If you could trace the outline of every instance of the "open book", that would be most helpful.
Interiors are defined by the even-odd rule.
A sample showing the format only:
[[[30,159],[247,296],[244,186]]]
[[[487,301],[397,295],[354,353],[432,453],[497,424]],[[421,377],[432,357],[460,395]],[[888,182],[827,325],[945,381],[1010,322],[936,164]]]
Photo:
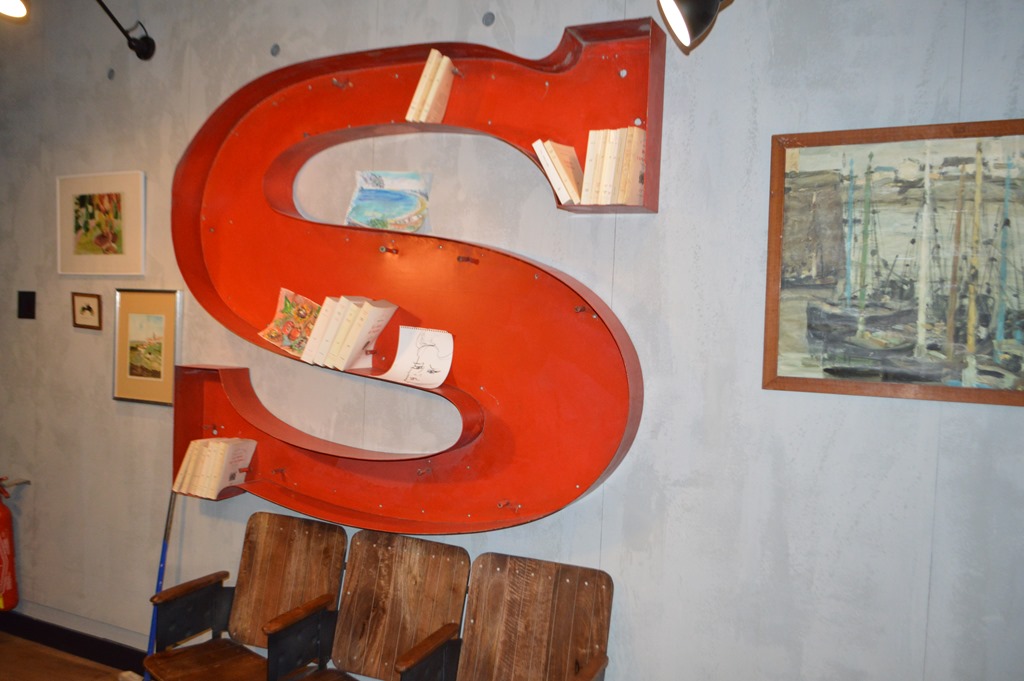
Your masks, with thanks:
[[[172,485],[173,492],[210,499],[217,499],[225,488],[238,484],[245,479],[245,472],[251,461],[256,445],[255,440],[239,438],[206,438],[191,441]]]
[[[626,133],[623,143],[619,177],[616,187],[616,195],[612,202],[624,205],[643,205],[645,165],[646,132],[643,128],[632,126],[625,129]]]
[[[307,340],[307,343],[300,357],[302,361],[313,364],[320,345],[327,333],[327,328],[330,324],[332,320],[334,311],[339,302],[339,298],[335,297],[329,297],[324,300],[312,330]]]
[[[359,305],[352,325],[346,332],[344,341],[339,351],[334,367],[341,370],[365,368],[372,366],[372,358],[366,352],[373,349],[377,339],[397,309],[396,305],[385,300],[368,300]]]
[[[588,135],[588,145],[581,192],[581,203],[586,204],[611,205],[643,205],[646,139],[645,129],[635,126],[616,129],[591,130]]]
[[[282,287],[279,293],[275,316],[267,327],[259,333],[262,338],[292,355],[301,357],[305,352],[310,337],[322,307],[311,300]]]
[[[435,49],[431,48],[406,115],[406,120],[412,122],[438,123],[443,120],[454,78],[454,67],[451,59]]]
[[[533,142],[532,146],[550,183],[554,189],[560,203],[568,205],[581,203],[581,194],[583,179],[583,170],[574,147],[549,140],[545,141],[539,139]]]
[[[328,341],[329,347],[320,364],[332,368],[342,369],[344,367],[338,365],[345,342],[355,325],[363,305],[367,302],[371,302],[369,298],[358,296],[342,296],[335,312],[338,322],[331,337]]]
[[[400,326],[398,345],[395,359],[390,369],[379,377],[384,380],[427,388],[436,388],[446,380],[451,368],[454,351],[454,340],[451,333],[441,330],[406,326]]]

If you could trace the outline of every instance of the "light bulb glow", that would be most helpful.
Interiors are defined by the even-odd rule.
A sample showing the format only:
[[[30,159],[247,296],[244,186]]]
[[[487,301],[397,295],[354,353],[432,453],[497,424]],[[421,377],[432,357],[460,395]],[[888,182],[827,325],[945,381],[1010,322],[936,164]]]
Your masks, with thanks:
[[[691,39],[688,27],[679,7],[674,0],[659,0],[659,4],[670,29],[677,37],[683,46],[687,47],[691,44]]]
[[[27,7],[22,0],[0,0],[0,14],[15,19],[22,19],[26,17],[28,12]]]

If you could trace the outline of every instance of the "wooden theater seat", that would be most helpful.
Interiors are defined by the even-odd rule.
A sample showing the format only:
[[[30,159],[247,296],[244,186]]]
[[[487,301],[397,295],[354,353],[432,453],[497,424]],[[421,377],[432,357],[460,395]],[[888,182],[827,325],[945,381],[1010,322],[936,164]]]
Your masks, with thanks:
[[[236,586],[223,586],[229,574],[223,571],[166,589],[151,598],[157,609],[155,653],[145,659],[144,666],[155,681],[255,681],[272,677],[264,657],[249,648],[266,648],[268,642],[264,627],[269,621],[286,613],[297,617],[317,608],[332,607],[337,601],[346,553],[347,535],[342,527],[314,520],[262,512],[252,515],[247,524]],[[213,639],[188,645],[178,644],[207,631],[212,632]]]
[[[309,617],[305,624],[324,630],[333,629],[333,646],[322,653],[318,672],[302,677],[304,681],[354,681],[353,674],[389,681],[400,679],[396,666],[400,658],[408,659],[407,666],[446,642],[457,641],[463,613],[470,568],[469,554],[462,548],[433,541],[396,534],[362,530],[353,535],[339,610]],[[283,676],[289,672],[288,665],[278,662],[282,649],[291,651],[290,632],[274,623],[268,655],[271,667]],[[448,655],[435,655],[434,666],[423,665],[422,673],[439,675],[447,664],[450,675],[457,660],[449,648]],[[309,658],[309,651],[294,654],[299,661]],[[327,668],[328,658],[333,662],[333,668]]]
[[[457,675],[440,677],[448,681],[585,681],[603,678],[608,661],[607,650],[613,589],[611,577],[601,570],[488,552],[473,562]],[[417,670],[414,665],[403,679],[427,678],[415,675]]]

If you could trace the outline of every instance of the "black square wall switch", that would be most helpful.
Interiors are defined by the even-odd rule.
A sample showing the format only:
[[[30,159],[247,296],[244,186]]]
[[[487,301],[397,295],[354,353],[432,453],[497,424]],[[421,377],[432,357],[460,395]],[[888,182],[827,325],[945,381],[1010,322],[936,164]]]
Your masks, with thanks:
[[[18,291],[18,309],[17,316],[21,319],[36,319],[36,293],[33,291]]]

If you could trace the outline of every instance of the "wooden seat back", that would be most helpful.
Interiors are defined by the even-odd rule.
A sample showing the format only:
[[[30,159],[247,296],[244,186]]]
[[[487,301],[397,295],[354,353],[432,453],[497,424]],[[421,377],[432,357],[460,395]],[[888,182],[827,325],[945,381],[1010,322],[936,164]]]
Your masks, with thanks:
[[[332,652],[333,664],[340,670],[387,681],[398,679],[395,664],[397,657],[445,624],[462,622],[470,564],[469,554],[460,547],[402,535],[363,530],[356,533],[352,539]]]
[[[276,616],[324,594],[331,594],[337,597],[345,564],[347,536],[343,527],[314,520],[259,511],[251,516],[247,525],[228,628],[230,638],[243,644],[266,648],[267,638],[262,629],[263,625]]]
[[[461,653],[457,677],[461,681],[567,681],[589,665],[602,667],[606,661],[613,588],[611,577],[601,570],[487,552],[478,557],[472,565]]]

